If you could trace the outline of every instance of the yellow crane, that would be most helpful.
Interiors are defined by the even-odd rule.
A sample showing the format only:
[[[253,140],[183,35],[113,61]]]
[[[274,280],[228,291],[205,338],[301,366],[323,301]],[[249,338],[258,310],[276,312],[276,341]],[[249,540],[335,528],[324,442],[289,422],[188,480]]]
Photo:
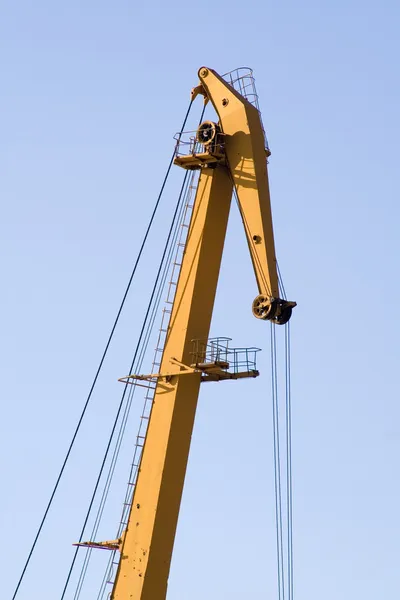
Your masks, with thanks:
[[[191,103],[199,96],[216,111],[216,119],[200,122],[197,131],[177,134],[173,163],[198,177],[185,239],[183,243],[177,278],[170,281],[168,318],[156,350],[160,355],[151,374],[131,373],[120,380],[125,383],[147,388],[146,402],[150,398],[150,411],[141,418],[147,422],[145,434],[138,436],[142,441],[134,480],[129,482],[130,490],[117,540],[77,542],[76,546],[109,549],[119,558],[110,562],[118,567],[112,582],[111,600],[165,600],[175,536],[199,392],[201,383],[257,377],[256,348],[230,348],[228,337],[208,339],[232,196],[237,198],[258,289],[252,304],[252,312],[256,318],[269,321],[274,325],[287,324],[296,303],[281,297],[273,231],[267,165],[269,153],[251,73],[241,74],[239,69],[222,77],[210,68],[203,67],[198,71],[199,83],[191,91]],[[291,481],[287,487],[289,525],[287,554],[289,570],[286,576],[283,572],[284,553],[280,480],[277,397],[273,390],[275,481],[276,504],[279,600],[285,600],[284,585],[287,576],[289,592],[288,600],[293,600],[291,545]],[[12,599],[15,600],[63,473],[107,351],[141,254],[141,250],[76,430]],[[61,599],[63,600],[76,557],[77,548]],[[101,476],[101,469],[89,509],[89,515]],[[126,386],[113,429],[114,431],[127,387]],[[79,597],[81,586],[80,578],[74,599]],[[291,473],[290,450],[287,472]],[[275,333],[271,333],[272,348]],[[85,530],[87,515],[80,539]]]
[[[111,596],[112,600],[165,600],[172,553],[200,385],[204,382],[258,376],[254,361],[247,359],[239,364],[238,355],[221,340],[208,340],[210,326],[232,195],[233,191],[237,197],[258,288],[252,307],[254,317],[282,325],[289,320],[295,303],[280,298],[271,211],[267,166],[268,150],[259,110],[244,94],[210,68],[203,67],[198,71],[199,83],[192,91],[192,100],[200,95],[213,106],[218,116],[218,121],[204,121],[188,141],[183,134],[178,136],[174,163],[185,169],[200,171],[190,223],[159,370],[149,374],[129,374],[120,381],[147,386],[154,383],[155,388],[153,402],[127,525],[119,539],[102,542],[87,542],[80,544],[89,547],[103,547],[120,552],[120,559]]]

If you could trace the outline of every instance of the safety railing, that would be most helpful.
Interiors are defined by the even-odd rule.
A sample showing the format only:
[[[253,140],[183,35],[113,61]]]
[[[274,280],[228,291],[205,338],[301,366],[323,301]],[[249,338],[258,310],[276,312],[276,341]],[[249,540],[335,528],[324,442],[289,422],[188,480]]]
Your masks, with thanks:
[[[257,91],[256,89],[255,80],[252,69],[248,67],[240,67],[223,75],[223,79],[232,87],[258,110],[265,140],[265,146],[269,151],[269,146],[262,119]]]
[[[193,346],[191,354],[193,365],[210,364],[219,364],[222,370],[231,373],[253,372],[257,370],[257,353],[262,349],[254,347],[233,348],[230,346],[231,338],[223,337],[217,337],[204,340],[196,339],[192,341]]]
[[[181,134],[177,133],[174,137],[176,141],[175,150],[175,157],[186,156],[193,156],[207,154],[219,156],[224,154],[225,143],[224,134],[220,133],[221,132],[216,133],[215,138],[211,143],[203,144],[197,140],[196,131],[188,131]]]

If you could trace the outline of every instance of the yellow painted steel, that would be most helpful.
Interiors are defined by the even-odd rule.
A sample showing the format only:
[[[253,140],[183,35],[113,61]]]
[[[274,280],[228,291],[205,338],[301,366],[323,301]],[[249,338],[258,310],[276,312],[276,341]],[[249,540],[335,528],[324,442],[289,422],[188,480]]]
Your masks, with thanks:
[[[201,373],[193,373],[180,377],[175,375],[169,384],[158,382],[128,524],[121,550],[121,558],[111,598],[115,600],[165,600],[169,570],[199,390]],[[176,372],[176,365],[171,358],[186,364],[191,364],[191,341],[196,338],[204,339],[208,337],[232,193],[232,182],[225,168],[205,168],[201,173],[174,303],[160,371],[167,374]]]
[[[250,252],[260,294],[279,298],[278,281],[269,189],[265,143],[265,138],[259,112],[256,107],[247,101],[213,70],[204,67],[199,70],[199,78],[207,99],[211,101],[219,117],[221,129],[225,135],[225,149],[230,172],[235,186]]]
[[[127,528],[119,543],[121,557],[111,597],[112,600],[165,600],[174,540],[201,378],[201,372],[187,373],[183,376],[176,375],[179,365],[191,365],[191,340],[208,338],[233,188],[235,187],[260,294],[279,299],[277,272],[270,203],[264,134],[258,110],[240,95],[211,69],[203,68],[199,70],[200,84],[194,91],[194,95],[201,93],[214,105],[220,120],[219,125],[225,137],[226,164],[215,164],[214,168],[202,166],[180,274],[159,373],[171,376],[170,382],[158,378],[155,395]]]

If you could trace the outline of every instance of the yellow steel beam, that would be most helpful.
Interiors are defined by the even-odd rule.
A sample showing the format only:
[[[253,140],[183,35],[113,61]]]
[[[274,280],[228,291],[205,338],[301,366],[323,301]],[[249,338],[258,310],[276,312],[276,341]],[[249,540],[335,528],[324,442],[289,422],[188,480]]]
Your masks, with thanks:
[[[111,598],[115,600],[165,600],[171,558],[201,378],[201,372],[190,373],[182,377],[175,375],[178,361],[186,365],[192,363],[191,351],[193,338],[204,339],[208,337],[232,193],[232,182],[225,166],[220,166],[214,169],[204,168],[201,172],[173,307],[160,372],[173,375],[167,387],[161,383],[157,385],[128,524],[122,545],[120,562]]]
[[[199,70],[199,77],[202,88],[195,88],[196,93],[203,93],[213,105],[219,117],[221,130],[225,135],[225,149],[230,172],[236,190],[249,248],[260,294],[279,299],[278,281],[267,167],[267,155],[264,135],[259,110],[231,87],[224,79],[211,69],[204,67]]]

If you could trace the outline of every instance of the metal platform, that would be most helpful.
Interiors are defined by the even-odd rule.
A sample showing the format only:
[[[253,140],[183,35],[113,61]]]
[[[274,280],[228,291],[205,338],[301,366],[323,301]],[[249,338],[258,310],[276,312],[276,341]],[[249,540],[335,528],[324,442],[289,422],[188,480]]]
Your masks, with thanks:
[[[193,340],[193,348],[191,353],[192,361],[189,366],[174,358],[170,360],[172,367],[167,373],[133,374],[120,378],[120,382],[152,388],[159,382],[169,384],[174,377],[201,372],[201,382],[211,381],[234,380],[245,378],[254,378],[258,376],[259,372],[256,367],[256,357],[260,349],[255,347],[243,348],[233,348],[229,347],[230,338],[224,337],[219,337],[206,340]],[[143,381],[147,383],[138,383]]]
[[[260,349],[255,347],[243,348],[234,348],[230,347],[231,338],[225,337],[217,337],[206,340],[193,340],[193,348],[192,352],[193,362],[192,367],[203,372],[202,381],[217,381],[229,379],[253,378],[258,376],[259,372],[256,367],[256,357]]]
[[[203,144],[198,141],[196,131],[191,131],[173,136],[176,141],[174,164],[190,170],[203,168],[205,166],[214,167],[218,164],[225,164],[225,146],[224,135],[221,133],[217,133],[214,141],[209,144]]]

